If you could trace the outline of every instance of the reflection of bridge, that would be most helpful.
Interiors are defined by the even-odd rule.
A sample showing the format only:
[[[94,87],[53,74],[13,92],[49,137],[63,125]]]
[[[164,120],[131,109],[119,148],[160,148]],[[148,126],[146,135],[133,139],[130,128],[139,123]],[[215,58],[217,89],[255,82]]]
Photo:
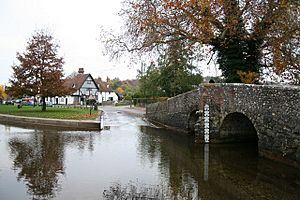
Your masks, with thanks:
[[[209,134],[210,142],[230,142],[256,140],[258,139],[258,144],[260,153],[268,157],[272,157],[278,159],[291,161],[296,165],[300,163],[300,87],[274,86],[247,85],[241,84],[207,84],[200,86],[198,90],[193,91],[171,98],[167,101],[153,104],[147,106],[146,116],[150,120],[158,122],[169,126],[188,131],[196,130],[196,135],[199,140],[203,142],[205,126],[204,111],[204,105],[209,105]]]

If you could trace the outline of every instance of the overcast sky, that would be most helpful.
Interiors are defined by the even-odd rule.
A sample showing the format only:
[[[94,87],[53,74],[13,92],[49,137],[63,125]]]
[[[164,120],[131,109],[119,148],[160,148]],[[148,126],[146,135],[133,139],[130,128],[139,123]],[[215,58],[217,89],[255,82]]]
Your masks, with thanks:
[[[0,84],[7,84],[12,74],[11,65],[17,63],[16,56],[16,52],[24,52],[27,42],[36,30],[45,29],[49,30],[57,41],[60,46],[60,54],[65,60],[64,71],[66,75],[78,70],[79,67],[83,67],[86,73],[91,73],[94,78],[99,76],[103,78],[109,77],[111,78],[118,77],[122,80],[136,78],[137,72],[137,68],[128,68],[124,63],[109,62],[109,58],[102,55],[101,43],[96,39],[99,39],[101,26],[107,29],[113,29],[118,30],[123,23],[117,14],[121,7],[121,0],[0,0]]]

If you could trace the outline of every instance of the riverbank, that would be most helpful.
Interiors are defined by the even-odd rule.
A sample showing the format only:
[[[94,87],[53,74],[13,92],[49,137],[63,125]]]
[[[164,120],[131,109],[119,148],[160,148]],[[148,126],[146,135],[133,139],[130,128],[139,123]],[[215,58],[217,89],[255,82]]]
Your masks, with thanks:
[[[45,127],[60,130],[72,130],[77,131],[81,130],[86,131],[99,131],[100,129],[100,120],[73,120],[53,119],[49,119],[32,117],[16,116],[10,115],[0,114],[0,123],[4,124],[9,125],[17,126],[27,128],[41,128]]]
[[[99,112],[96,110],[91,109],[87,108],[82,108],[60,107],[47,107],[47,111],[43,112],[41,111],[41,107],[39,106],[23,106],[20,108],[16,107],[18,106],[8,105],[0,105],[0,114],[19,116],[29,117],[44,118],[58,119],[71,120],[93,120],[99,117]]]
[[[100,118],[102,110],[105,110],[105,108],[111,108],[120,112],[123,112],[129,115],[138,116],[136,117],[144,118],[146,112],[145,108],[140,107],[120,106],[105,106],[103,107],[98,107],[99,112],[98,110],[97,119],[94,115],[94,120],[81,120],[63,119],[59,118],[55,119],[50,118],[34,117],[35,115],[30,116],[32,117],[24,116],[17,116],[18,112],[14,112],[13,111],[14,115],[8,114],[0,114],[0,123],[10,125],[22,127],[27,128],[33,128],[31,127],[41,128],[45,127],[58,130],[91,131],[99,131],[101,128],[101,122]],[[20,113],[24,113],[28,114],[29,112],[20,111]],[[74,119],[77,116],[73,116]],[[73,114],[76,115],[76,113]]]

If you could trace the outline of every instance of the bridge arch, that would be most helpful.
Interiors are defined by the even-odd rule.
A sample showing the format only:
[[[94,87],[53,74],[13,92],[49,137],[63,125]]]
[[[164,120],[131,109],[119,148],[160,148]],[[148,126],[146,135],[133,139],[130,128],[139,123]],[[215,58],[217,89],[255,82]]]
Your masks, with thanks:
[[[219,131],[220,139],[225,142],[241,142],[245,141],[249,142],[249,141],[253,142],[257,142],[258,140],[258,136],[257,131],[252,121],[244,114],[240,112],[233,112],[226,115],[221,124]]]
[[[230,84],[224,83],[220,84],[215,83],[211,84],[201,84],[197,90],[192,91],[170,98],[166,101],[148,105],[146,109],[146,116],[150,121],[162,123],[168,126],[187,131],[192,127],[188,123],[191,114],[191,110],[199,109],[199,123],[196,123],[195,142],[204,142],[205,119],[204,118],[204,106],[209,104],[209,141],[212,143],[220,143],[232,140],[234,142],[240,139],[245,140],[248,136],[252,139],[259,140],[257,143],[260,155],[279,160],[287,161],[298,167],[300,162],[300,144],[299,146],[300,134],[299,122],[300,116],[300,86],[294,86],[259,85],[237,84]],[[228,125],[230,121],[236,122],[242,119],[242,123],[234,123],[232,126]],[[239,133],[248,133],[252,132],[257,134],[252,134],[238,135],[239,131],[233,130],[243,130]]]

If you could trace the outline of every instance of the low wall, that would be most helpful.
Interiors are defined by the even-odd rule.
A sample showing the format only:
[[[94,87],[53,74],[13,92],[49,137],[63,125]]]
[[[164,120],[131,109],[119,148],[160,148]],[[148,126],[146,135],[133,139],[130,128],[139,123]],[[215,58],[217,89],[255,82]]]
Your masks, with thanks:
[[[18,116],[0,114],[0,123],[16,126],[19,126],[29,128],[35,127],[40,128],[52,128],[62,130],[70,130],[95,131],[99,131],[100,129],[100,119],[99,121],[87,120],[71,120],[51,119],[37,118]]]
[[[188,131],[188,123],[191,112],[198,109],[199,99],[199,94],[198,90],[195,90],[170,98],[168,100],[147,105],[146,108],[146,116],[148,120],[179,129],[186,131]]]

